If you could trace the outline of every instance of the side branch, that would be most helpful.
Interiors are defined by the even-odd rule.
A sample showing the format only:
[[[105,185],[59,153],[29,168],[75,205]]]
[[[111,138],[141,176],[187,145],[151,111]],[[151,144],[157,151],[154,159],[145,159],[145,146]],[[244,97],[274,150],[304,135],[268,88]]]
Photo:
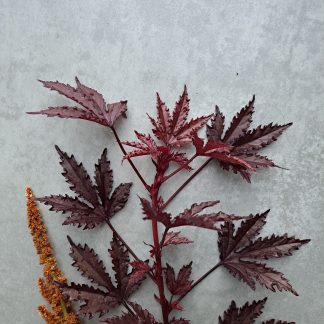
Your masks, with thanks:
[[[212,159],[213,158],[211,158],[206,161],[190,176],[172,195],[164,204],[161,208],[161,210],[165,209],[178,194],[185,188],[187,184],[199,174],[208,164]]]
[[[197,280],[193,283],[189,290],[178,298],[177,301],[180,301],[191,291],[200,283],[206,278],[214,271],[220,266],[221,266],[221,262],[219,262],[213,267],[209,270]]]
[[[142,176],[139,171],[129,157],[127,160],[140,180],[144,186],[146,190],[149,190],[149,186],[148,185]],[[125,149],[124,148],[123,144],[122,144],[118,135],[117,132],[114,127],[111,127],[111,131],[112,130],[118,144],[123,154],[126,155],[127,153]]]

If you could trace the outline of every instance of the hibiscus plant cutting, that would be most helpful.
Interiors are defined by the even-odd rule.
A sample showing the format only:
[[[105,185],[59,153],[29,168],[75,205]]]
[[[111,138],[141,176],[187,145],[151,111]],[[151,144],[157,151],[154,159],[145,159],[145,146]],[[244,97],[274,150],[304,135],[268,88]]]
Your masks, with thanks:
[[[215,270],[223,266],[233,277],[242,281],[254,290],[258,284],[273,291],[287,291],[297,296],[296,291],[282,273],[266,265],[264,261],[270,258],[279,258],[290,255],[309,240],[282,235],[259,236],[270,210],[258,214],[242,215],[227,214],[221,211],[205,211],[219,204],[217,200],[188,204],[188,208],[175,215],[168,212],[168,206],[186,186],[191,181],[209,164],[213,161],[223,169],[241,175],[246,182],[251,182],[251,176],[258,168],[277,167],[275,163],[267,157],[259,154],[259,150],[275,141],[291,124],[270,124],[250,129],[255,100],[254,96],[233,118],[228,128],[224,129],[225,118],[217,106],[211,115],[189,119],[189,100],[186,86],[171,112],[157,93],[156,117],[147,116],[152,125],[152,135],[135,132],[136,141],[122,141],[117,130],[120,117],[126,117],[127,101],[107,103],[102,95],[93,89],[84,85],[77,78],[75,87],[60,82],[40,81],[46,88],[53,90],[75,102],[76,106],[51,107],[31,114],[41,114],[53,117],[82,119],[94,122],[110,129],[123,156],[145,188],[147,195],[139,198],[144,220],[150,223],[152,235],[149,246],[147,260],[141,260],[112,223],[112,219],[125,205],[131,192],[132,183],[124,183],[114,186],[109,157],[113,156],[113,143],[104,149],[96,164],[93,180],[78,159],[56,146],[65,179],[74,195],[50,195],[34,199],[50,206],[50,210],[68,214],[63,223],[89,230],[105,224],[113,233],[108,252],[112,262],[112,269],[108,271],[94,249],[86,244],[77,243],[75,238],[67,237],[73,265],[91,284],[81,284],[53,279],[54,285],[62,296],[61,303],[80,302],[78,316],[92,318],[97,314],[99,321],[112,324],[136,324],[144,323],[185,324],[191,321],[181,317],[181,301]],[[216,232],[218,237],[219,262],[197,279],[192,273],[192,262],[182,266],[178,272],[162,258],[166,247],[172,245],[192,244],[190,237],[185,237],[180,231],[185,225]],[[242,323],[254,323],[262,312],[267,298],[257,301],[247,301],[241,308],[233,301],[225,312],[219,316],[219,323],[227,324]],[[161,314],[154,315],[132,299],[133,292],[139,289],[144,280],[152,280],[157,289],[151,295],[161,307]],[[161,195],[161,187],[180,172],[187,172],[187,180],[166,198]],[[147,182],[134,163],[136,158],[151,158],[154,178],[152,183]],[[118,316],[109,316],[109,311],[119,306],[123,308]],[[202,159],[201,166],[193,170],[192,161]],[[262,323],[289,323],[276,319],[270,319]],[[186,148],[191,146],[194,151],[192,156],[188,157]],[[206,140],[201,134],[206,126]],[[74,317],[75,322],[80,321]]]

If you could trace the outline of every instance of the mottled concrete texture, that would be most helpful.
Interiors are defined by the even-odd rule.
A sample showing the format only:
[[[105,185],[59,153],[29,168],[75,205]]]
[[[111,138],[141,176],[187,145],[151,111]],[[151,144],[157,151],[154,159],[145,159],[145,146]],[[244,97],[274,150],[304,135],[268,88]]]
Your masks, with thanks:
[[[272,208],[264,234],[274,231],[312,239],[311,243],[293,256],[282,260],[269,261],[269,264],[284,272],[300,295],[296,297],[288,293],[273,293],[260,287],[254,292],[221,269],[213,274],[183,302],[184,310],[182,315],[196,323],[212,324],[234,298],[238,304],[269,296],[262,320],[274,317],[306,324],[324,322],[323,201],[323,184],[324,74],[324,4],[323,0],[210,1],[88,1],[0,0],[0,142],[1,146],[0,173],[1,185],[0,322],[4,324],[43,323],[35,308],[42,302],[37,289],[37,280],[41,272],[26,225],[24,187],[30,184],[37,195],[69,192],[62,176],[54,144],[58,144],[66,151],[71,152],[91,170],[102,149],[108,146],[117,181],[135,181],[127,208],[117,215],[113,222],[142,258],[146,258],[148,249],[141,242],[150,240],[150,225],[142,221],[137,195],[144,195],[143,189],[127,164],[120,165],[121,155],[109,131],[95,124],[80,121],[52,119],[39,116],[28,116],[24,112],[67,103],[62,97],[41,87],[36,79],[59,80],[71,83],[76,74],[83,82],[100,90],[109,101],[127,99],[129,103],[129,118],[118,124],[122,139],[133,139],[133,128],[148,132],[146,112],[155,114],[155,92],[159,91],[164,99],[172,106],[186,82],[190,93],[192,114],[208,114],[217,103],[229,117],[256,93],[255,123],[282,122],[294,121],[294,125],[279,141],[266,151],[280,166],[288,167],[290,171],[276,169],[259,171],[250,186],[240,178],[210,165],[169,208],[176,212],[196,201],[221,199],[220,208],[226,212],[253,213]],[[61,227],[63,216],[41,208],[61,265],[69,279],[80,281],[80,276],[70,265],[66,236],[70,235],[77,241],[86,241],[100,253],[109,267],[110,263],[106,252],[111,235],[106,228],[84,232],[72,227]],[[178,267],[192,259],[195,279],[217,261],[216,234],[202,229],[184,232],[195,241],[195,245],[169,249],[165,260]],[[160,313],[152,297],[152,285],[148,281],[134,297],[159,317]],[[135,161],[148,179],[151,175],[150,161],[144,159]],[[185,178],[184,173],[168,185],[171,190]]]

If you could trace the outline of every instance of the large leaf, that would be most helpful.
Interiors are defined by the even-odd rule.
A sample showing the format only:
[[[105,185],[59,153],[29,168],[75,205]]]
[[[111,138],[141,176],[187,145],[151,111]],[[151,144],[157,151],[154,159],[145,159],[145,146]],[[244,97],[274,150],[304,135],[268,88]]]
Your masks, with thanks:
[[[74,191],[83,201],[76,197],[57,195],[46,196],[37,199],[47,205],[49,205],[51,210],[58,212],[71,213],[66,219],[63,224],[65,225],[70,224],[87,229],[93,228],[114,216],[119,211],[124,207],[128,199],[130,192],[131,183],[124,183],[119,185],[111,194],[113,183],[113,173],[110,167],[110,162],[107,157],[107,152],[106,148],[95,166],[95,180],[96,186],[94,186],[89,176],[82,163],[78,164],[73,155],[69,155],[56,146],[56,148],[61,158],[61,164],[64,170],[63,174],[67,181],[70,185],[70,189]]]
[[[234,117],[229,127],[222,138],[225,118],[217,106],[210,125],[207,125],[207,136],[208,140],[207,144],[211,141],[218,143],[228,144],[231,148],[230,153],[224,154],[216,152],[213,156],[209,155],[220,162],[221,167],[227,171],[231,170],[235,173],[239,173],[247,182],[251,182],[251,172],[261,167],[275,167],[276,165],[273,161],[265,156],[255,153],[259,150],[275,141],[292,123],[289,123],[284,125],[270,124],[263,126],[261,125],[252,130],[248,130],[252,120],[252,115],[254,108],[255,97],[253,96],[252,100]]]
[[[300,240],[293,237],[288,237],[287,234],[280,236],[273,235],[270,237],[255,239],[266,222],[265,220],[268,213],[267,210],[265,213],[251,217],[247,220],[243,221],[241,225],[235,233],[235,225],[231,222],[227,222],[221,226],[219,233],[218,245],[221,263],[233,276],[245,282],[254,290],[258,281],[263,286],[273,291],[279,290],[280,291],[285,290],[297,295],[297,294],[283,274],[263,264],[259,263],[248,259],[259,259],[278,258],[290,255],[296,250],[304,244],[308,243],[311,240]]]
[[[68,106],[52,107],[36,112],[29,112],[29,114],[42,114],[50,117],[71,118],[88,120],[105,126],[112,127],[117,120],[121,115],[125,115],[127,108],[127,101],[124,101],[108,104],[107,105],[102,95],[95,90],[83,84],[76,78],[75,78],[77,86],[75,87],[56,81],[39,81],[48,89],[55,91],[80,105],[81,107]]]

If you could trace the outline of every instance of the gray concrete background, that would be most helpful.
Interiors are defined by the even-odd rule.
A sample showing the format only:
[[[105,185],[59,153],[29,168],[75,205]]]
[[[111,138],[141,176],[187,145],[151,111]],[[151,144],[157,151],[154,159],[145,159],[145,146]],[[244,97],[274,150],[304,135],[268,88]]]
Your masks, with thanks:
[[[288,293],[272,293],[260,287],[254,292],[222,270],[215,272],[182,303],[185,309],[182,315],[196,323],[214,323],[233,298],[240,305],[249,300],[269,297],[262,319],[275,317],[304,324],[324,322],[323,292],[324,288],[323,235],[323,115],[324,4],[322,0],[284,1],[41,1],[0,0],[0,139],[2,155],[0,160],[1,198],[0,323],[42,323],[35,309],[42,302],[37,289],[37,280],[41,272],[26,225],[24,188],[29,184],[38,195],[68,192],[53,144],[75,155],[93,174],[93,165],[104,147],[108,146],[116,181],[135,181],[127,208],[115,216],[114,223],[139,255],[145,259],[148,251],[141,241],[150,241],[150,225],[142,221],[137,195],[145,195],[142,188],[127,164],[120,165],[121,155],[109,131],[95,124],[79,121],[27,116],[24,112],[67,103],[62,97],[43,88],[35,79],[56,80],[72,83],[75,74],[85,83],[101,91],[109,101],[128,99],[129,107],[128,118],[117,125],[122,139],[134,139],[132,130],[150,131],[145,112],[155,114],[155,91],[159,91],[171,108],[186,82],[189,90],[192,116],[210,113],[216,102],[229,118],[256,93],[255,125],[272,121],[282,123],[293,121],[294,125],[279,141],[266,151],[279,165],[288,167],[290,172],[278,169],[259,171],[250,186],[239,177],[210,166],[198,180],[193,181],[169,208],[176,213],[196,201],[221,199],[220,208],[226,212],[253,213],[272,208],[264,233],[288,233],[303,238],[311,238],[313,242],[291,257],[268,262],[288,277],[300,296],[296,297]],[[76,241],[87,242],[98,251],[109,267],[106,251],[111,235],[105,227],[92,231],[81,231],[72,227],[60,227],[63,217],[41,208],[60,263],[69,279],[81,282],[79,274],[70,265],[66,237],[69,233]],[[201,230],[183,231],[195,241],[195,245],[170,249],[165,259],[177,267],[193,259],[194,279],[214,264],[217,257],[215,232]],[[134,297],[158,317],[159,311],[152,297],[152,286],[148,281]],[[150,177],[150,163],[146,158],[136,161],[146,178]],[[170,191],[185,178],[184,173],[169,184]]]

